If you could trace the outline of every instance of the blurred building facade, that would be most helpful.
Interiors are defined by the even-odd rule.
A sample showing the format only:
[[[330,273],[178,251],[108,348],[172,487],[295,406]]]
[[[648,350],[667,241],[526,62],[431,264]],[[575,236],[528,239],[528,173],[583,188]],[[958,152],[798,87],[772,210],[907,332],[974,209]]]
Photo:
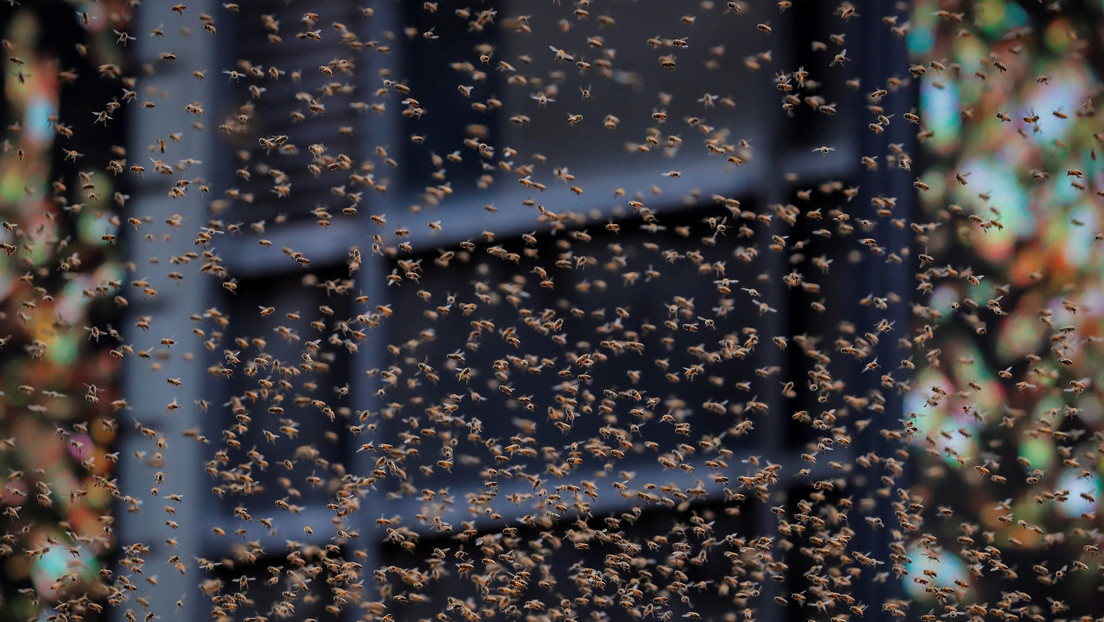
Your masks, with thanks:
[[[126,542],[144,542],[153,561],[179,555],[189,572],[158,568],[156,585],[135,581],[161,618],[202,619],[209,615],[196,558],[214,562],[205,577],[233,582],[285,564],[286,542],[339,545],[368,569],[404,564],[402,547],[383,542],[378,519],[397,515],[422,535],[417,550],[447,549],[452,539],[413,519],[428,503],[393,477],[363,487],[359,513],[338,518],[327,507],[333,491],[310,478],[368,478],[378,467],[364,443],[402,445],[411,410],[469,388],[455,378],[459,367],[487,370],[516,352],[505,340],[490,338],[455,370],[444,367],[450,353],[463,349],[471,318],[455,313],[427,317],[453,293],[459,302],[475,299],[472,282],[487,283],[487,300],[509,301],[511,280],[528,262],[527,248],[552,258],[575,222],[544,223],[534,246],[522,237],[538,228],[537,202],[551,214],[586,213],[597,263],[613,262],[612,243],[633,251],[650,242],[702,259],[654,267],[663,273],[645,295],[611,271],[602,285],[586,272],[560,271],[546,301],[526,300],[533,309],[570,303],[583,311],[564,332],[597,345],[621,306],[661,324],[674,296],[701,301],[715,299],[713,279],[701,279],[702,265],[725,264],[734,287],[758,288],[764,312],[733,311],[732,323],[766,335],[804,335],[830,349],[842,323],[873,325],[881,318],[908,325],[907,301],[893,300],[889,312],[850,304],[912,289],[909,266],[853,261],[852,250],[814,233],[826,223],[802,217],[793,230],[780,224],[807,189],[855,219],[878,217],[875,197],[894,197],[893,217],[912,220],[912,178],[869,171],[859,157],[914,142],[914,127],[894,121],[881,137],[868,130],[868,95],[909,66],[904,44],[875,19],[840,22],[827,5],[771,15],[771,43],[725,37],[725,23],[697,23],[691,41],[725,41],[725,58],[742,58],[740,69],[707,69],[717,50],[692,45],[679,54],[677,72],[630,58],[641,44],[626,34],[650,35],[649,20],[677,21],[681,8],[660,1],[625,4],[604,45],[621,49],[617,79],[600,83],[566,70],[559,94],[590,128],[565,132],[561,109],[530,101],[529,91],[508,87],[509,72],[488,70],[477,99],[498,98],[502,106],[483,113],[457,101],[455,62],[477,62],[481,44],[493,43],[496,60],[532,56],[531,73],[553,72],[555,37],[525,40],[434,18],[413,3],[381,2],[370,21],[348,2],[258,1],[229,17],[216,0],[189,1],[188,12],[219,14],[217,45],[199,45],[177,30],[148,37],[164,20],[155,6],[142,5],[135,14],[133,57],[142,97],[173,94],[129,123],[127,149],[139,161],[169,132],[180,136],[168,149],[194,159],[187,173],[198,184],[236,192],[208,197],[194,188],[170,201],[156,174],[135,181],[126,209],[153,219],[140,233],[123,233],[131,260],[158,296],[128,306],[124,326],[145,317],[152,330],[134,335],[133,349],[153,352],[153,359],[126,358],[121,383],[131,409],[121,427],[119,485],[135,497],[118,507],[116,528]],[[795,412],[872,411],[876,424],[829,455],[843,465],[882,447],[880,429],[897,426],[902,412],[895,386],[882,387],[882,372],[836,378],[867,402],[852,405],[835,393],[821,401],[779,391],[780,381],[807,379],[817,364],[800,349],[761,344],[748,359],[728,361],[711,369],[721,382],[687,382],[655,394],[666,401],[767,404],[771,416],[755,417],[753,442],[740,436],[726,416],[699,412],[691,419],[696,434],[725,444],[732,479],[754,458],[796,473],[813,437]],[[815,494],[855,498],[898,494],[873,480],[861,489],[813,491],[813,483],[833,478],[827,459],[808,464],[809,475],[787,481],[788,497],[734,499],[701,459],[686,455],[702,491],[672,508],[634,496],[601,495],[587,507],[596,527],[620,520],[627,531],[664,533],[693,515],[714,523],[717,534],[776,535],[779,521],[770,507]],[[740,164],[687,149],[669,164],[659,154],[679,149],[660,134],[648,166],[625,167],[625,136],[646,137],[650,112],[664,112],[685,137],[687,117],[702,116],[700,124],[730,128]],[[864,60],[853,90],[840,81],[824,82],[821,101],[800,99],[788,119],[775,73],[826,64],[808,44],[845,33],[847,54]],[[573,194],[568,183],[552,183],[541,193],[478,152],[482,141],[540,153],[609,194]],[[560,380],[532,374],[512,381],[513,397],[497,391],[468,413],[501,442],[525,426],[516,395],[546,395]],[[441,520],[486,534],[515,523],[525,539],[540,539],[541,528],[503,498],[533,486],[501,477],[494,516],[469,514],[467,507],[441,508]],[[335,52],[293,35],[304,11],[317,12],[319,26],[343,23],[363,43],[355,64],[322,74]],[[283,376],[254,368],[284,384],[282,405],[247,399],[257,380],[246,373],[258,338],[270,354],[302,372]],[[461,464],[420,480],[462,498],[484,496],[487,464]],[[795,548],[773,551],[775,576],[758,578],[778,595],[799,591],[812,561]],[[421,281],[388,288],[386,278],[412,260],[435,265],[439,251],[469,240],[473,246],[446,269],[427,270]],[[660,331],[639,337],[648,353],[668,352],[672,372],[695,363],[684,349],[718,334],[700,326],[701,334],[666,343]],[[818,290],[757,281],[758,274],[809,270],[815,256],[832,265]],[[410,356],[439,368],[440,382],[389,383],[380,371]],[[184,260],[222,268],[235,280],[232,292],[216,280],[179,287],[170,274]],[[545,425],[535,445],[562,448],[600,435],[604,420],[593,416],[566,435]],[[729,199],[728,233],[708,244],[679,231],[717,213],[717,197]],[[372,253],[375,235],[391,235],[372,215],[408,226],[411,253]],[[653,233],[613,190],[655,187],[642,197],[665,228]],[[335,616],[326,598],[300,604],[295,618],[359,619],[365,612],[352,603]],[[678,481],[649,455],[620,463],[641,482]],[[559,7],[500,2],[498,16],[528,13],[533,24],[557,20]],[[328,154],[347,154],[353,164],[311,174],[309,144],[324,144]],[[249,121],[226,132],[196,131],[180,110],[190,103],[203,105],[207,126]],[[258,139],[279,136],[301,148],[278,161],[259,157]],[[691,582],[731,575],[729,561],[717,554],[695,567]],[[352,349],[348,337],[317,309],[373,327]],[[168,491],[188,499],[188,511],[174,514],[170,545],[160,511]],[[209,226],[212,244],[173,233],[174,215]],[[266,616],[280,593],[257,583],[247,586],[256,615]],[[518,322],[512,305],[490,303],[477,314],[502,328]],[[472,586],[444,579],[424,591],[438,608],[445,595],[466,595]],[[319,355],[304,363],[301,345],[280,338],[282,325],[320,342]],[[775,234],[804,245],[733,259],[741,244],[769,247]],[[870,603],[897,586],[864,578],[850,593]],[[860,550],[885,549],[884,532],[854,523]],[[741,217],[769,214],[776,223],[741,242]],[[711,591],[695,604],[699,611],[730,611],[737,601]],[[620,370],[594,373],[591,386],[631,389]],[[641,387],[665,387],[666,371],[640,361]],[[397,620],[430,617],[434,610],[412,601],[391,610]],[[588,554],[566,547],[554,564],[563,578]],[[391,89],[385,111],[356,110],[377,89]],[[916,104],[912,96],[889,98],[884,114],[899,118]],[[425,111],[415,115],[387,80],[404,83]],[[878,241],[891,251],[909,245],[904,232],[882,231]],[[525,353],[556,360],[556,343],[546,340]],[[443,181],[433,156],[461,155]],[[607,113],[621,118],[623,131],[603,133],[598,127]],[[258,541],[266,556],[244,561],[240,545]],[[517,266],[489,256],[492,245],[521,257]],[[148,382],[151,363],[181,385]],[[224,380],[228,349],[246,363]],[[888,9],[873,0],[857,3],[859,12],[876,15]],[[275,177],[291,185],[290,199],[269,191]],[[157,238],[159,264],[149,265],[147,233]],[[364,599],[378,600],[372,572],[367,570]],[[169,441],[153,453],[145,429]],[[747,64],[761,64],[758,81],[747,81]],[[874,348],[891,369],[890,343]],[[273,442],[262,432],[297,426]],[[353,193],[352,173],[373,180]],[[319,226],[319,209],[334,215],[331,227]],[[264,23],[282,24],[278,45]],[[175,51],[175,64],[158,60],[163,50]],[[321,333],[308,327],[315,318],[328,323]],[[279,510],[280,502],[298,505],[298,514]],[[662,167],[678,169],[680,176],[657,176]],[[192,68],[207,67],[207,78],[197,81]],[[258,98],[245,89],[251,84],[265,88]],[[527,109],[524,125],[509,115]],[[435,48],[420,34],[432,29]],[[812,148],[832,146],[831,158]],[[570,474],[557,483],[582,483]],[[277,312],[258,318],[259,306]],[[286,261],[271,260],[282,246]],[[354,205],[357,216],[337,216]]]

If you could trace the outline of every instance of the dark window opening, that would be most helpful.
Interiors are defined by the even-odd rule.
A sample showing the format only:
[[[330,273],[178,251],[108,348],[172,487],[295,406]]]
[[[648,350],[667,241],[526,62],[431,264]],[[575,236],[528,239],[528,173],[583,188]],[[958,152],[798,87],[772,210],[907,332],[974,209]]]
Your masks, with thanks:
[[[405,29],[401,73],[391,77],[410,90],[392,93],[389,105],[403,110],[399,138],[402,155],[399,166],[402,183],[414,193],[422,193],[426,188],[446,185],[457,193],[471,192],[480,184],[482,176],[495,174],[488,151],[480,151],[479,144],[494,145],[499,137],[501,114],[487,99],[501,98],[504,84],[503,73],[494,69],[496,62],[484,62],[481,57],[493,57],[500,31],[491,21],[477,29],[471,24],[481,22],[479,5],[466,17],[450,13],[452,9],[442,8],[443,15],[425,11],[421,3],[403,3],[400,13]],[[418,103],[401,104],[409,98]],[[416,143],[410,136],[419,136]]]
[[[750,558],[776,557],[768,540],[755,537],[750,509],[743,503],[686,503],[677,508],[634,508],[581,519],[566,519],[557,526],[522,526],[490,532],[469,531],[459,535],[462,545],[453,539],[422,537],[411,546],[388,545],[383,548],[381,568],[410,569],[412,560],[419,560],[415,577],[389,578],[389,610],[400,619],[430,619],[443,610],[459,615],[472,610],[487,619],[504,612],[522,615],[555,614],[586,620],[594,616],[613,621],[631,621],[650,614],[660,620],[666,611],[677,619],[691,612],[742,611],[757,597],[748,569]]]
[[[237,65],[209,69],[207,79],[224,82],[224,107],[212,111],[229,132],[220,132],[227,150],[222,156],[226,177],[222,182],[235,191],[223,198],[231,202],[233,217],[272,223],[281,214],[292,220],[310,217],[312,210],[322,207],[336,217],[351,201],[334,194],[330,188],[349,184],[350,173],[363,173],[357,168],[363,151],[357,140],[359,117],[351,104],[368,96],[358,84],[357,64],[368,61],[363,55],[352,52],[335,59],[333,49],[312,39],[310,32],[325,24],[325,37],[340,36],[329,26],[335,22],[353,27],[361,22],[358,10],[350,3],[270,0],[244,3],[234,22],[240,35],[225,57],[237,59]],[[305,11],[318,14],[318,23],[311,27],[301,21]],[[227,203],[215,203],[216,210]]]
[[[339,325],[349,323],[349,296],[328,292],[328,288],[350,286],[340,269],[301,276],[295,275],[244,281],[218,308],[228,309],[231,331],[223,341],[231,346],[211,357],[214,371],[228,370],[228,380],[222,387],[219,404],[226,402],[226,419],[211,427],[224,430],[222,439],[211,439],[226,474],[214,483],[227,513],[239,506],[272,514],[277,500],[300,506],[324,506],[334,493],[329,487],[335,466],[342,462],[343,428],[351,417],[347,401],[350,355],[345,340],[350,338]],[[279,455],[280,460],[265,458]]]
[[[360,581],[365,573],[343,559],[340,549],[333,545],[304,547],[303,551],[284,556],[278,551],[264,551],[246,543],[235,545],[229,555],[223,558],[202,561],[218,564],[211,578],[200,583],[201,598],[209,599],[210,609],[216,617],[244,620],[248,619],[337,621],[342,619],[342,610],[358,608],[360,599],[365,597]]]
[[[556,474],[545,462],[562,463],[575,451],[581,462],[566,471],[591,472],[613,459],[623,465],[665,465],[678,456],[703,457],[710,452],[685,446],[690,439],[723,438],[726,449],[742,445],[762,421],[762,405],[776,399],[783,371],[760,356],[761,351],[777,351],[777,344],[757,341],[777,311],[777,303],[754,289],[769,260],[743,246],[737,218],[715,217],[724,207],[662,215],[656,233],[639,221],[616,222],[617,234],[605,228],[589,231],[589,243],[549,235],[478,246],[452,256],[448,269],[437,265],[441,255],[428,255],[396,263],[395,275],[404,275],[416,262],[420,270],[417,283],[407,279],[391,289],[393,305],[411,313],[409,324],[400,316],[389,320],[387,341],[393,352],[382,369],[395,379],[385,387],[381,429],[386,442],[416,446],[422,473],[406,470],[411,479],[428,479],[437,485],[483,482],[486,468]],[[660,279],[679,283],[678,289],[653,290],[647,283]],[[584,359],[567,359],[565,351],[588,352]],[[496,462],[484,459],[489,448]]]
[[[838,16],[834,5],[815,3],[803,8],[800,18],[795,16],[787,21],[787,26],[791,31],[789,57],[792,65],[781,69],[790,73],[790,91],[778,91],[784,102],[788,99],[793,106],[788,112],[792,117],[786,125],[786,143],[793,148],[807,148],[824,144],[831,145],[847,124],[835,115],[837,109],[849,117],[861,102],[856,94],[875,90],[880,85],[863,85],[853,65],[854,61],[846,58],[860,53],[854,48],[858,42],[853,40],[848,51],[848,37],[858,36],[856,30]],[[803,70],[808,77],[794,76],[794,73]],[[845,57],[837,60],[835,56],[846,53]]]

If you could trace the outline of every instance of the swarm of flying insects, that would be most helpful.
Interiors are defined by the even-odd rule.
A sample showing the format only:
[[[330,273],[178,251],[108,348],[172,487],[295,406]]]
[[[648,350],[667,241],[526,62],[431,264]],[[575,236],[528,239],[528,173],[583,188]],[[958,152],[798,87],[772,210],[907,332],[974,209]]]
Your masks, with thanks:
[[[1094,2],[718,0],[252,1],[44,0],[0,7],[5,66],[0,179],[0,619],[57,622],[116,620],[316,621],[931,620],[1070,621],[1104,619],[1099,506],[1104,446],[1103,128],[1094,112],[1104,76],[1104,6]]]

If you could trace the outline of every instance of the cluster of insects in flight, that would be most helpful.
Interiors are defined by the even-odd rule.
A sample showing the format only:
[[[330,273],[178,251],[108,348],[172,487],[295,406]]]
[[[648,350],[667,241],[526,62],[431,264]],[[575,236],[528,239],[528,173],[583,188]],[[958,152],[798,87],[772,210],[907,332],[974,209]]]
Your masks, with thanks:
[[[56,421],[45,441],[78,459],[69,476],[36,465],[16,423],[0,449],[6,467],[0,552],[21,582],[10,595],[42,619],[352,620],[861,619],[1092,619],[1098,604],[1065,600],[1063,589],[1085,589],[1101,571],[1095,485],[1072,488],[1063,471],[1094,483],[1101,450],[1098,335],[1069,319],[1088,312],[1074,290],[1037,314],[1046,342],[992,376],[955,371],[962,387],[929,380],[976,363],[949,334],[988,340],[1046,275],[1034,267],[1003,283],[958,260],[955,245],[1008,227],[998,206],[986,212],[924,197],[979,185],[967,169],[932,177],[917,164],[926,143],[944,140],[918,105],[919,85],[940,90],[976,69],[906,55],[918,28],[977,45],[985,3],[945,2],[920,15],[903,3],[702,1],[396,2],[125,3],[100,1],[76,13],[80,28],[111,27],[99,40],[124,61],[89,65],[92,75],[32,58],[35,49],[16,37],[4,41],[16,92],[43,71],[62,84],[101,81],[118,88],[74,120],[51,114],[45,128],[72,177],[43,184],[52,212],[5,215],[5,324],[17,327],[0,345],[23,365],[65,360],[55,335],[79,332],[76,349],[106,354],[75,396],[53,383],[5,385],[3,416]],[[1041,40],[1079,38],[1056,4],[1046,9],[1046,33],[1011,27],[983,54],[971,88],[999,91]],[[1076,109],[977,116],[966,106],[954,118],[1026,142],[1054,123],[1092,123],[1094,104],[1087,96]],[[1060,178],[1085,196],[1097,182],[1096,150],[1081,169],[1031,163],[1033,182]],[[946,495],[940,477],[1008,492],[994,508]],[[43,128],[8,125],[3,152],[23,162]],[[75,282],[80,305],[110,308],[102,322],[58,304]],[[81,134],[114,128],[118,145],[81,143]],[[1030,440],[1053,448],[1049,459],[1017,450]],[[1055,89],[1063,76],[1038,76],[1034,88]],[[74,41],[81,58],[98,58],[96,49]],[[1054,507],[1085,509],[1053,520]]]

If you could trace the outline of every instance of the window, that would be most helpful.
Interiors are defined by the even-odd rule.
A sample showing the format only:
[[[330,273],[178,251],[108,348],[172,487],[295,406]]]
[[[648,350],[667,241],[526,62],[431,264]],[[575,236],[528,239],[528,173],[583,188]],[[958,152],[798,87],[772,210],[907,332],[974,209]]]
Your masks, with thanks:
[[[754,520],[736,503],[696,502],[674,509],[627,510],[591,519],[512,528],[487,532],[471,532],[460,548],[454,539],[438,536],[420,540],[414,551],[405,551],[394,545],[385,545],[382,559],[385,568],[401,568],[412,556],[430,561],[422,575],[408,582],[391,581],[397,585],[390,595],[396,617],[419,620],[432,616],[443,608],[461,617],[470,613],[492,618],[497,612],[489,604],[495,596],[507,594],[515,597],[510,614],[547,614],[582,619],[592,615],[615,621],[632,620],[645,611],[658,617],[669,611],[679,616],[692,612],[732,611],[734,606],[746,606],[752,594],[746,588],[751,583],[727,578],[738,577],[744,560],[723,554],[721,542],[727,534],[752,534]],[[670,593],[669,604],[661,604],[643,595],[652,593],[669,582],[680,586]],[[768,544],[747,539],[746,557],[770,557]],[[480,587],[470,576],[484,573],[498,577],[493,583]],[[652,559],[646,567],[637,560]],[[549,600],[548,593],[559,595]]]
[[[273,223],[280,215],[292,220],[308,218],[314,208],[328,208],[337,214],[350,202],[331,191],[355,168],[348,163],[364,157],[358,142],[359,117],[354,104],[367,85],[360,85],[362,72],[355,62],[337,62],[330,47],[318,45],[315,38],[324,26],[326,37],[342,37],[346,32],[332,24],[360,24],[359,12],[350,2],[263,1],[243,3],[241,11],[230,20],[231,28],[242,34],[219,52],[237,63],[207,78],[218,81],[220,134],[226,149],[215,156],[222,171],[219,181],[232,189],[217,205],[234,206],[233,219]],[[301,20],[306,11],[318,16],[313,26]],[[312,198],[290,201],[290,196]]]
[[[220,402],[226,406],[214,410],[227,419],[213,426],[223,430],[225,447],[219,451],[212,468],[221,474],[214,484],[227,516],[239,505],[251,512],[270,512],[277,501],[312,508],[323,508],[334,492],[323,487],[332,472],[331,463],[345,462],[342,431],[352,417],[347,405],[350,343],[355,346],[353,338],[337,326],[348,326],[349,297],[341,293],[351,285],[338,271],[330,271],[243,281],[218,307],[229,310],[230,333],[224,337],[235,349],[222,349],[219,365],[229,378]]]
[[[585,17],[565,17],[562,5],[501,2],[482,8],[431,11],[405,2],[395,48],[403,51],[402,71],[381,71],[387,115],[396,130],[372,136],[400,154],[401,172],[391,189],[403,192],[405,203],[454,204],[463,196],[482,201],[475,189],[506,185],[506,193],[520,176],[548,185],[555,183],[551,167],[576,175],[580,186],[663,185],[655,175],[676,167],[696,176],[731,176],[737,165],[729,159],[750,160],[748,145],[766,147],[780,138],[764,119],[783,118],[785,113],[770,104],[777,99],[776,72],[791,61],[792,52],[774,41],[795,41],[808,22],[791,13],[779,15],[759,7],[743,6],[740,19],[771,18],[772,35],[761,38],[726,36],[733,25],[724,19],[683,20],[687,7],[676,3],[649,1],[608,3]],[[815,57],[797,52],[813,76],[821,76],[832,58]],[[586,51],[569,54],[558,48],[580,40],[589,42]],[[678,25],[677,31],[651,33],[652,24]],[[838,93],[818,94],[828,106]],[[626,151],[638,152],[639,157],[625,158]]]
[[[552,451],[593,439],[607,439],[604,447],[594,447],[577,471],[588,472],[606,462],[617,462],[627,469],[656,466],[656,458],[677,449],[681,439],[728,436],[726,446],[736,446],[758,418],[746,403],[775,392],[770,378],[780,370],[769,370],[750,352],[774,309],[740,289],[744,282],[753,288],[768,259],[739,244],[738,232],[712,238],[702,210],[688,210],[663,219],[660,234],[649,233],[650,226],[627,220],[614,232],[606,229],[585,233],[590,242],[549,237],[511,240],[503,244],[482,243],[446,261],[438,254],[397,262],[396,272],[416,261],[421,268],[417,282],[405,281],[391,294],[394,306],[407,310],[407,317],[390,320],[387,343],[394,351],[387,368],[399,379],[383,399],[404,406],[386,410],[385,435],[409,433],[418,438],[422,457],[433,478],[469,486],[483,481],[486,468],[511,467],[538,474]],[[665,280],[684,284],[678,293],[653,291],[640,285]],[[495,464],[476,459],[487,439],[498,439],[489,447],[500,454]],[[438,427],[435,437],[424,438],[417,428],[427,417]],[[446,470],[434,465],[443,450],[458,456]],[[470,429],[481,430],[475,447],[468,439]],[[731,378],[758,378],[738,388]],[[444,448],[446,431],[459,445]],[[703,248],[701,237],[718,242]]]

